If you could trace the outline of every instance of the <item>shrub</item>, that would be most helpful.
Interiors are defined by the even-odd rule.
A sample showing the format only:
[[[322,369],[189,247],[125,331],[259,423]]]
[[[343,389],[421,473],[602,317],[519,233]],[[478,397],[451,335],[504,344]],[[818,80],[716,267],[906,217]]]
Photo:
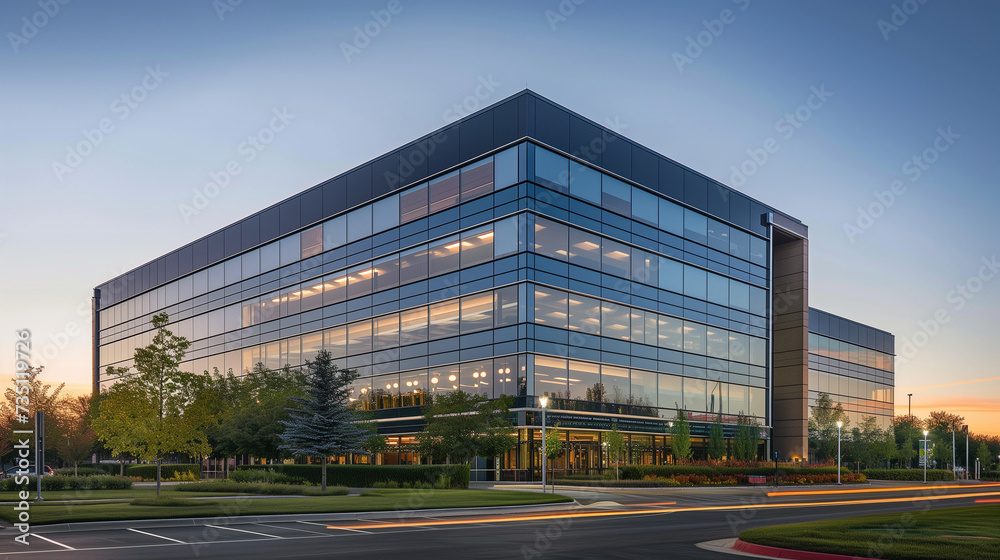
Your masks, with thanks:
[[[161,476],[164,481],[180,475],[177,473],[189,473],[194,476],[191,480],[198,480],[200,476],[200,465],[196,464],[163,464],[161,467]],[[133,465],[126,467],[125,475],[129,477],[138,477],[145,481],[151,481],[156,479],[156,464],[144,464],[142,465]]]
[[[341,486],[328,486],[327,492],[321,492],[319,488],[304,485],[261,483],[239,483],[227,480],[221,481],[208,481],[179,485],[176,490],[186,492],[210,492],[265,495],[316,495],[331,496],[331,495],[348,495],[348,488]]]
[[[118,475],[120,471],[120,463],[81,463],[78,465],[80,469],[95,469],[101,471],[105,474],[114,475]]]
[[[256,483],[303,484],[306,482],[304,479],[290,476],[286,474],[276,472],[272,469],[262,470],[240,469],[229,473],[229,480],[238,483]]]
[[[108,474],[105,470],[92,467],[79,467],[76,471],[76,476],[90,476]],[[53,471],[55,475],[74,476],[74,468],[63,468],[61,469],[57,469]]]
[[[108,489],[112,490],[127,489],[132,488],[132,480],[126,478],[102,475],[83,477],[61,476],[42,476],[42,491],[74,490],[101,490]],[[27,483],[22,485],[15,485],[16,478],[12,477],[0,480],[0,491],[31,490],[37,488],[35,477],[29,477]]]
[[[867,469],[862,471],[867,478],[879,480],[908,481],[924,481],[924,469]],[[927,469],[927,481],[954,481],[954,474],[951,470],[933,469]]]
[[[449,477],[450,488],[468,488],[470,477],[469,465],[332,465],[327,468],[328,483],[355,488],[369,488],[377,482],[387,483],[393,481],[401,485],[406,483],[410,485],[427,483],[433,485],[437,484],[442,474]],[[238,467],[238,470],[273,470],[277,473],[283,474],[317,484],[321,481],[321,465],[249,465]]]
[[[715,477],[730,476],[734,477],[750,475],[773,476],[775,472],[774,466],[761,465],[753,466],[709,465],[633,465],[623,466],[620,470],[622,479],[640,480],[647,476],[654,476],[660,478],[669,478],[678,475],[697,475],[709,477]],[[837,467],[793,467],[779,469],[779,474],[783,479],[788,476],[837,474]],[[850,469],[842,468],[840,473],[845,474],[851,473]]]
[[[197,506],[216,505],[216,502],[204,500],[195,500],[188,498],[162,497],[154,498],[136,498],[132,500],[131,505],[136,506],[180,507]]]

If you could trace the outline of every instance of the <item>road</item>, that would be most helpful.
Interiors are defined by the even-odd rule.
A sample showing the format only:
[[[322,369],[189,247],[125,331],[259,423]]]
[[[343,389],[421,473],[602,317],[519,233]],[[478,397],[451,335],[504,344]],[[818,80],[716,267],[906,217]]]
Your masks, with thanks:
[[[300,521],[229,525],[222,519],[210,526],[167,527],[33,534],[28,547],[14,543],[15,530],[7,528],[0,532],[0,554],[3,558],[88,559],[264,558],[269,559],[330,557],[431,559],[588,558],[737,558],[695,547],[699,542],[735,537],[740,531],[752,527],[868,514],[896,512],[917,515],[926,509],[974,504],[976,499],[1000,499],[1000,485],[982,487],[954,486],[944,489],[920,489],[810,495],[771,494],[765,489],[710,489],[602,491],[560,491],[576,498],[583,506],[573,511],[555,514],[479,515],[459,518],[447,517],[402,516],[378,520],[344,522]]]

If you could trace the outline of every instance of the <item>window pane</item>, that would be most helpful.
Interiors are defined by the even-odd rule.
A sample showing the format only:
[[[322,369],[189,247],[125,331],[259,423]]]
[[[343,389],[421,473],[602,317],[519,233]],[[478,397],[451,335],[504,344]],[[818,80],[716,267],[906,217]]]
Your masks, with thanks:
[[[630,394],[629,369],[603,365],[601,368],[601,377],[603,386],[605,393],[605,402],[610,402],[618,404],[629,404]]]
[[[493,328],[493,310],[494,304],[493,291],[469,296],[461,297],[461,330],[462,334],[481,330]]]
[[[568,235],[569,229],[565,225],[537,217],[535,225],[535,240],[534,249],[536,253],[563,261],[567,260],[568,250]]]
[[[400,283],[399,258],[396,254],[376,261],[373,265],[374,273],[374,291],[378,291],[398,287]]]
[[[426,396],[427,390],[427,374],[426,370],[418,370],[416,371],[400,373],[400,382],[401,406],[421,406],[427,404]]]
[[[367,205],[347,214],[347,238],[348,242],[353,242],[368,237],[372,235],[372,205]]]
[[[684,295],[704,300],[707,296],[706,291],[707,275],[706,271],[689,265],[684,265],[685,270]]]
[[[460,374],[460,389],[472,395],[482,395],[488,397],[492,397],[492,393],[490,385],[490,372],[492,369],[492,360],[484,360],[482,361],[462,364]]]
[[[631,308],[629,313],[631,329],[630,340],[635,343],[646,344],[645,331],[646,311],[639,309]],[[651,344],[655,344],[655,339],[649,343]]]
[[[315,360],[317,354],[323,347],[323,332],[315,332],[301,336],[302,337],[301,360],[304,365],[307,362]]]
[[[323,230],[322,226],[318,226],[301,232],[300,237],[300,259],[305,259],[323,252]]]
[[[400,280],[400,285],[402,285],[427,278],[428,268],[428,249],[427,245],[423,245],[401,252],[399,258]]]
[[[241,259],[242,275],[244,279],[252,278],[260,273],[260,253],[258,249],[250,252],[243,254]],[[182,290],[179,295],[179,301],[183,301],[191,296],[189,292],[186,297]],[[179,286],[183,286],[184,279],[181,279]],[[186,286],[190,287],[190,278]]]
[[[748,335],[739,333],[729,333],[729,359],[735,361],[746,363],[749,361],[749,352],[750,338]],[[753,339],[757,341],[762,339]]]
[[[458,203],[460,190],[459,185],[459,172],[456,170],[429,182],[429,213],[433,214],[437,212],[453,206]]]
[[[339,326],[324,331],[324,349],[328,351],[334,359],[340,359],[347,355],[347,326]]]
[[[372,217],[373,233],[384,231],[399,225],[400,210],[399,207],[399,195],[393,195],[378,201],[373,204]]]
[[[730,305],[734,308],[744,311],[750,311],[750,306],[749,285],[735,280],[730,280]]]
[[[563,329],[567,328],[568,305],[567,294],[561,291],[538,287],[535,290],[535,322],[549,326]]]
[[[454,271],[459,269],[459,254],[461,243],[458,235],[454,235],[431,243],[429,246],[429,276],[432,277],[441,274]]]
[[[683,404],[682,381],[681,377],[670,375],[660,374],[658,380],[658,403],[659,407],[676,409],[681,408]]]
[[[708,391],[707,396],[707,411],[717,414],[724,414],[726,410],[725,407],[728,400],[728,384],[717,381],[708,381],[707,386]]]
[[[631,216],[631,186],[624,182],[607,175],[602,175],[602,206],[606,209],[625,216]]]
[[[369,262],[349,269],[348,276],[348,299],[370,294],[373,290],[373,282],[374,270]]]
[[[669,290],[679,294],[683,293],[683,277],[684,265],[677,261],[665,257],[659,256],[659,287],[665,290]]]
[[[575,197],[583,199],[593,203],[598,206],[602,203],[601,186],[601,172],[571,160],[570,163],[570,194]]]
[[[749,388],[741,385],[731,384],[728,386],[729,392],[728,414],[749,414]]]
[[[463,234],[460,253],[462,268],[466,268],[476,265],[492,261],[494,252],[493,248],[494,236],[494,232],[491,225],[470,231],[470,232]]]
[[[702,355],[706,354],[706,326],[701,324],[688,321],[684,321],[684,351]]]
[[[323,241],[324,251],[345,245],[347,241],[347,219],[345,214],[336,218],[329,220],[323,224]]]
[[[282,317],[286,317],[300,312],[301,286],[299,284],[288,288],[285,288],[281,295],[280,305],[281,303],[280,316]]]
[[[750,261],[754,264],[765,267],[767,266],[767,241],[756,237],[752,236],[750,240]]]
[[[204,269],[193,274],[193,295],[196,296],[207,293],[208,289],[208,269]],[[120,310],[121,306],[115,306],[115,310]],[[144,301],[141,295],[139,301]],[[275,244],[275,250],[277,249],[277,245]],[[276,250],[274,254],[278,254]],[[140,312],[144,313],[145,311]]]
[[[328,305],[345,301],[347,297],[347,287],[348,279],[346,273],[342,272],[329,275],[323,278],[324,286],[324,295],[323,297],[324,305]]]
[[[495,188],[500,189],[517,183],[518,179],[518,158],[517,154],[518,148],[514,146],[495,155],[494,171],[495,183]]]
[[[658,285],[658,274],[657,270],[658,262],[658,256],[643,250],[632,248],[632,280],[641,283],[654,285]]]
[[[513,325],[518,322],[518,290],[517,286],[508,286],[494,291],[495,295],[495,326],[499,327],[502,326]]]
[[[632,369],[631,372],[631,404],[636,406],[651,407],[656,407],[657,399],[657,374],[653,372]]]
[[[515,396],[519,394],[518,385],[518,369],[516,357],[507,357],[505,358],[498,358],[493,360],[494,373],[493,382],[493,397],[498,397],[502,395],[508,395]]]
[[[461,199],[463,202],[489,193],[493,191],[493,180],[494,176],[493,165],[493,158],[489,157],[461,168]]]
[[[241,257],[235,257],[224,261],[225,275],[225,285],[233,284],[242,280],[242,262]],[[161,303],[160,307],[172,304],[165,300],[160,302]]]
[[[729,358],[730,334],[728,331],[714,327],[708,327],[706,331],[707,351],[707,355],[711,357],[725,360]]]
[[[659,227],[663,230],[678,236],[683,236],[683,208],[676,204],[660,197],[659,202]]]
[[[260,322],[266,322],[279,318],[280,302],[280,297],[278,292],[272,292],[272,293],[262,296],[260,300]]]
[[[703,244],[707,244],[707,218],[703,215],[688,209],[684,209],[684,220],[685,237],[690,240]]]
[[[569,382],[567,394],[567,398],[572,399],[600,402],[604,400],[604,392],[600,377],[600,365],[575,361],[569,361]]]
[[[400,319],[399,314],[393,314],[386,316],[374,319],[374,329],[373,350],[378,351],[398,347],[400,343]]]
[[[459,317],[460,309],[459,300],[431,304],[429,307],[429,323],[428,334],[430,340],[453,336],[459,334]]]
[[[723,252],[728,253],[730,246],[729,232],[730,228],[726,225],[712,219],[708,219],[708,244],[710,248]]]
[[[426,216],[428,208],[428,187],[425,182],[415,187],[405,190],[400,196],[400,223],[406,223],[419,218]]]
[[[629,308],[625,306],[612,302],[603,301],[601,304],[601,332],[603,336],[622,339],[629,340],[631,331]]]
[[[518,216],[513,216],[494,223],[494,229],[495,235],[493,239],[494,245],[494,257],[497,258],[507,255],[516,253],[519,248]]]
[[[221,288],[225,285],[225,273],[224,264],[220,263],[220,264],[215,265],[208,269],[208,290],[211,291]]]
[[[654,227],[658,225],[658,196],[639,188],[634,187],[631,189],[632,195],[632,214],[635,219],[642,221]]]
[[[684,409],[688,411],[707,411],[707,384],[706,380],[687,377],[685,377],[683,382],[684,398]]]
[[[568,329],[590,334],[600,335],[601,307],[600,302],[596,299],[574,294],[568,295],[569,311]]]
[[[431,368],[429,374],[430,380],[430,392],[435,393],[450,392],[459,388],[459,380],[460,368],[457,364],[453,366],[446,366]]]
[[[280,246],[280,261],[281,267],[301,260],[301,249],[300,245],[299,234],[294,234],[279,240]]]
[[[763,317],[767,315],[767,293],[764,289],[754,286],[749,286],[750,294],[750,312]]]
[[[598,235],[582,230],[575,228],[569,228],[569,262],[581,266],[597,270],[601,270],[601,239]]]
[[[534,369],[535,387],[533,394],[537,396],[547,395],[554,398],[565,398],[568,390],[567,373],[567,360],[542,356],[536,356]]]
[[[302,283],[300,309],[303,312],[318,308],[323,305],[323,298],[324,284],[320,279],[316,279],[308,283]]]
[[[609,239],[602,239],[602,272],[618,277],[629,278],[630,270],[630,254],[631,250],[629,246]]]
[[[372,352],[372,343],[373,339],[372,324],[372,320],[366,320],[348,325],[348,355],[354,355]]]
[[[729,279],[725,277],[712,273],[708,273],[708,301],[714,304],[725,306],[729,306]]]
[[[730,247],[729,251],[731,255],[744,260],[749,260],[750,246],[750,235],[734,227],[730,229]]]
[[[535,152],[535,176],[536,182],[542,185],[553,188],[560,192],[564,192],[569,184],[569,159],[537,146]]]
[[[400,344],[404,345],[423,342],[427,341],[427,331],[428,311],[427,307],[422,307],[411,310],[400,312]]]

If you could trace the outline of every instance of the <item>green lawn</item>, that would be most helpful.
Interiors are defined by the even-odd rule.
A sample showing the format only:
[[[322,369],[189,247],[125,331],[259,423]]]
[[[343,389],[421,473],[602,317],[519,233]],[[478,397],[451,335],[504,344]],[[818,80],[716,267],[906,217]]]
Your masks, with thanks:
[[[73,522],[196,517],[372,511],[389,511],[413,509],[476,507],[572,502],[571,498],[559,495],[530,492],[487,490],[428,490],[382,489],[366,491],[364,496],[335,496],[280,498],[246,498],[185,500],[199,494],[165,489],[161,495],[172,500],[163,506],[126,504],[122,502],[100,501],[113,497],[137,497],[150,498],[155,496],[155,489],[138,488],[126,491],[96,491],[91,493],[96,497],[88,502],[57,502],[57,495],[66,494],[65,499],[75,499],[72,492],[43,494],[45,502],[31,505],[30,512],[32,525]],[[5,506],[0,509],[0,517],[8,521],[14,521],[13,507]],[[5,492],[1,499],[8,499]]]
[[[983,505],[916,512],[872,515],[835,520],[758,528],[745,531],[738,537],[746,542],[783,548],[896,560],[995,560],[1000,558],[1000,505]]]

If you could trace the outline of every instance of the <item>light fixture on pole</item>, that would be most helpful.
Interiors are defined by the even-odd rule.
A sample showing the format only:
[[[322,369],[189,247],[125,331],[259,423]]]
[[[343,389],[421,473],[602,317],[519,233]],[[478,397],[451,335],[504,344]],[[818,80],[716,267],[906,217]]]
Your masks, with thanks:
[[[546,461],[547,457],[546,440],[546,409],[548,402],[548,396],[541,396],[539,399],[539,403],[541,407],[542,417],[542,489],[544,494],[546,491],[546,469],[547,465]]]
[[[927,438],[929,433],[928,429],[923,431],[924,436],[924,440],[922,440],[924,444],[923,456],[924,478],[924,484],[928,483],[927,482],[927,464],[929,459],[928,446],[928,440]]]
[[[965,479],[968,480],[969,478],[969,432],[968,425],[964,425],[963,428],[966,434],[966,452],[965,475]]]
[[[908,399],[908,416],[912,416],[912,410],[911,406],[912,402],[912,393],[908,394],[907,393]]]
[[[953,438],[952,445],[953,456],[952,467],[954,479],[956,480],[958,479],[957,472],[956,458],[955,439],[955,424],[953,420],[952,430],[952,434]]]
[[[838,435],[838,449],[837,453],[838,457],[838,463],[837,484],[840,485],[841,483],[841,430],[843,423],[842,421],[837,421]]]

